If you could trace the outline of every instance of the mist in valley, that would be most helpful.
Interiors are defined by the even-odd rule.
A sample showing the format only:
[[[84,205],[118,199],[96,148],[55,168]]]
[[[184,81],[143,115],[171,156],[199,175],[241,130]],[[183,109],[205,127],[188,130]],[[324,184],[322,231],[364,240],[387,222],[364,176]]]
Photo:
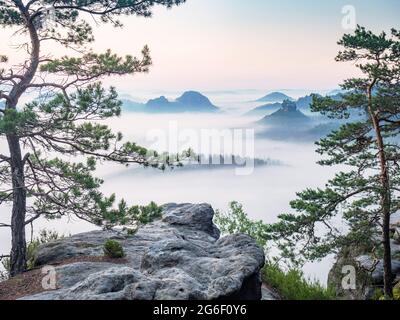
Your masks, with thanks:
[[[253,219],[260,219],[267,223],[275,222],[278,215],[291,211],[289,202],[296,198],[296,193],[306,188],[323,187],[327,180],[332,177],[337,168],[326,168],[315,164],[319,157],[315,152],[316,147],[313,141],[300,141],[269,139],[266,135],[261,138],[255,135],[253,158],[271,160],[270,164],[256,167],[247,174],[239,174],[235,167],[222,166],[214,170],[194,170],[168,169],[163,171],[150,168],[128,167],[105,163],[98,166],[97,175],[105,180],[102,190],[105,194],[115,193],[118,199],[124,198],[130,204],[147,204],[152,201],[158,204],[172,203],[210,203],[216,210],[227,211],[230,201],[236,201],[242,204],[247,214]],[[244,95],[226,93],[212,96],[215,102],[223,111],[219,114],[146,114],[123,112],[119,118],[108,120],[107,124],[114,130],[123,132],[125,140],[134,141],[143,146],[161,152],[170,147],[171,126],[180,134],[191,133],[195,138],[200,136],[201,130],[244,130],[254,129],[257,118],[243,116],[244,112],[258,105],[250,101],[260,93]],[[66,235],[92,230],[97,227],[72,217],[65,217],[61,220],[50,221],[38,220],[33,227],[34,235],[44,228],[54,230]],[[325,283],[332,259],[326,259],[322,262],[309,264],[304,269],[308,276],[315,277]],[[178,150],[166,150],[173,152],[191,148],[196,152],[201,152],[193,139],[186,138],[178,144]],[[7,252],[10,248],[10,238],[7,230],[0,230],[1,252]],[[2,207],[1,215],[6,223],[10,208]],[[163,136],[165,141],[156,141],[157,134]],[[27,232],[27,240],[31,238],[29,226]],[[1,148],[5,148],[4,142]]]

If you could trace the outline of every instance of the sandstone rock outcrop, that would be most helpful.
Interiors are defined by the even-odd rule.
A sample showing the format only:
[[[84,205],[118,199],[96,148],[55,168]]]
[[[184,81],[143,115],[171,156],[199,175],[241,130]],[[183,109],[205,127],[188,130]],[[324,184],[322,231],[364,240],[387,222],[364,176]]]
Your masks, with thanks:
[[[76,235],[41,246],[36,254],[36,266],[52,265],[70,259],[75,262],[55,266],[57,278],[57,289],[22,298],[24,299],[61,300],[116,300],[120,299],[131,300],[153,300],[176,299],[186,300],[253,299],[261,299],[261,289],[260,270],[264,264],[264,252],[249,236],[239,234],[220,238],[219,231],[212,221],[214,212],[210,205],[204,204],[197,205],[189,204],[169,204],[164,206],[164,213],[161,219],[139,228],[133,236],[124,231],[96,231]],[[84,257],[99,257],[103,255],[103,245],[107,239],[116,240],[123,246],[126,256],[122,262],[104,261],[85,261]]]

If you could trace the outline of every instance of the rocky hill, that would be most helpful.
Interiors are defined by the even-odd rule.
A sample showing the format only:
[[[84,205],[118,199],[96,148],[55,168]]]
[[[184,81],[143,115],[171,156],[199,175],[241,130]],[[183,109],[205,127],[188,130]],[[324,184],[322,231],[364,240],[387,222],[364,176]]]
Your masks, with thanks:
[[[278,102],[282,102],[285,100],[293,100],[292,98],[285,94],[280,92],[272,92],[261,98],[256,100],[256,102],[268,102],[273,103]]]
[[[200,93],[195,91],[187,91],[174,101],[169,100],[164,96],[149,100],[146,104],[140,104],[127,100],[123,100],[123,106],[124,110],[131,112],[158,113],[212,113],[220,111],[220,109],[211,103],[211,102],[207,97]]]
[[[263,117],[267,114],[271,112],[274,112],[278,110],[282,107],[282,103],[277,103],[279,102],[275,103],[269,103],[255,108],[251,110],[244,114],[246,116],[256,116]]]
[[[311,122],[311,120],[300,111],[297,108],[296,103],[288,100],[285,100],[280,109],[272,114],[265,117],[257,123],[263,125],[276,126],[280,127],[285,126],[290,126],[291,129],[294,126],[302,126]]]
[[[43,266],[54,265],[57,276],[57,289],[24,296],[22,299],[59,300],[73,300],[77,299],[94,300],[155,300],[176,299],[180,300],[257,299],[262,298],[260,271],[264,264],[264,252],[249,236],[238,234],[220,238],[220,232],[213,223],[214,212],[210,205],[204,204],[197,205],[189,204],[169,204],[164,206],[164,213],[161,219],[140,228],[132,235],[124,231],[97,231],[76,235],[41,246],[37,253],[35,261],[37,269]],[[126,255],[124,259],[114,260],[102,260],[104,242],[109,239],[116,240],[121,244]]]
[[[251,110],[246,113],[245,116],[258,116],[263,117],[282,108],[284,101],[282,102],[268,103],[264,105],[262,105]],[[301,97],[295,101],[296,106],[298,110],[309,112],[311,111],[311,105],[313,101],[313,96],[311,95],[306,95],[308,96]],[[285,99],[292,102],[294,102],[293,101],[289,99]]]

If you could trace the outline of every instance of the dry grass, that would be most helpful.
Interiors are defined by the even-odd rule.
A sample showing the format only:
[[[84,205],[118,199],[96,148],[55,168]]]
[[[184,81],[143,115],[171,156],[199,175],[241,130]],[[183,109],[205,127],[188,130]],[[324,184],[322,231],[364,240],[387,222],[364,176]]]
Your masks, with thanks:
[[[15,300],[26,296],[40,293],[45,291],[42,286],[43,275],[40,268],[38,268],[26,272],[22,274],[3,282],[0,282],[0,300]],[[112,259],[105,257],[77,257],[69,259],[59,262],[51,264],[56,267],[57,266],[66,265],[79,262],[106,262],[116,264],[126,264],[128,260],[124,259]]]

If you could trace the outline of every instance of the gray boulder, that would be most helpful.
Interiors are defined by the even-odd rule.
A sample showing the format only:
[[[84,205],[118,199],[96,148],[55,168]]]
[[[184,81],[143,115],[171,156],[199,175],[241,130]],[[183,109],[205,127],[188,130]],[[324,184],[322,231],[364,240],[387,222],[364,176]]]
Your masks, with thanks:
[[[36,266],[54,265],[57,277],[57,289],[22,298],[29,300],[164,300],[176,299],[181,300],[262,299],[260,273],[265,261],[263,250],[248,236],[241,234],[232,235],[220,239],[220,233],[212,221],[214,212],[210,205],[204,204],[197,205],[189,204],[169,204],[164,206],[163,218],[140,228],[133,236],[121,231],[96,231],[76,235],[41,246],[36,254]],[[103,245],[107,239],[113,239],[120,242],[126,254],[125,260],[93,262],[91,257],[101,257],[103,253]]]
[[[393,239],[399,243],[400,243],[400,212],[399,212],[391,216],[391,229],[393,233]],[[400,246],[399,244],[397,248],[399,252],[400,250]]]
[[[384,272],[384,270],[383,261],[381,260],[376,261],[371,257],[367,255],[363,255],[355,258],[355,260],[357,263],[359,268],[363,270],[367,270],[370,271],[372,284],[378,285],[383,284]],[[400,261],[394,260],[392,262],[392,271],[395,275],[400,274]]]

